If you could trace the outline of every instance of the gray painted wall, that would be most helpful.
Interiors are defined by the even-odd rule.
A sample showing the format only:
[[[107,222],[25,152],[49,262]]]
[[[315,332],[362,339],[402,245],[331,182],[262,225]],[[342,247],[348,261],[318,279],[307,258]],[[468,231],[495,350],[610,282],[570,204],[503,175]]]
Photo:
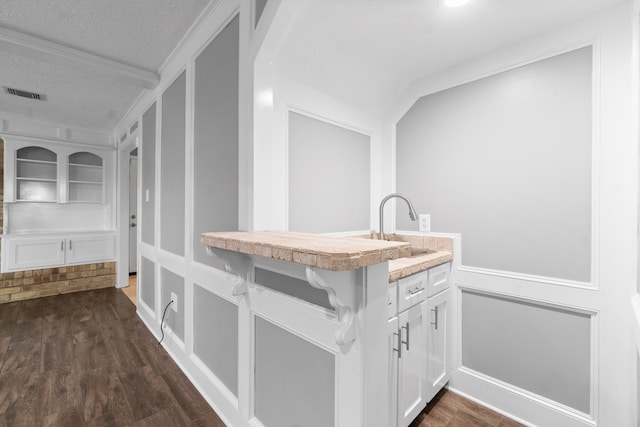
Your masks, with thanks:
[[[173,303],[177,305],[178,309],[177,313],[173,311],[171,307],[167,310],[167,314],[165,320],[167,326],[184,342],[184,327],[185,323],[184,298],[184,278],[164,268],[161,268],[161,305],[163,312],[170,301],[172,292],[176,294],[178,301]]]
[[[310,427],[329,427],[334,425],[335,378],[335,357],[323,349],[314,345],[259,317],[255,317],[255,416],[267,427],[301,426]]]
[[[141,150],[144,154],[141,160],[141,192],[140,197],[142,201],[139,222],[141,229],[141,240],[146,243],[154,246],[154,234],[155,220],[154,216],[155,202],[155,175],[156,119],[156,105],[154,102],[143,115],[142,120],[142,133]],[[145,197],[148,192],[149,197],[148,202]]]
[[[462,297],[462,365],[469,368],[556,401],[586,413],[590,413],[590,409],[591,317],[585,314],[463,290]]]
[[[461,260],[464,265],[589,282],[591,265],[592,62],[591,46],[426,96],[417,101],[397,125],[397,190],[411,197],[418,213],[431,213],[433,231],[462,233],[464,249]],[[417,226],[406,218],[405,205],[400,205],[397,217],[399,230],[415,230]]]
[[[287,275],[256,267],[254,281],[259,284],[277,291],[328,309],[333,311],[335,309],[330,305],[327,292],[313,287],[308,282]]]
[[[178,255],[184,256],[185,190],[185,114],[186,92],[186,76],[184,71],[165,91],[162,96],[161,153],[161,187],[162,191],[161,204],[161,247],[166,250]]]
[[[290,111],[289,118],[289,231],[295,231],[320,233],[365,230],[370,229],[370,137],[366,135],[341,127],[296,113]]]
[[[238,309],[236,305],[229,302],[204,289],[196,284],[194,288],[194,352],[225,385],[237,397],[238,387]]]
[[[196,261],[223,268],[222,263],[215,258],[207,255],[199,239],[200,233],[214,231],[234,231],[238,229],[238,104],[239,19],[237,15],[195,60],[194,160],[194,200],[193,253]]]
[[[144,257],[141,257],[141,273],[138,287],[140,294],[140,299],[153,311],[155,311],[155,267],[153,262]]]

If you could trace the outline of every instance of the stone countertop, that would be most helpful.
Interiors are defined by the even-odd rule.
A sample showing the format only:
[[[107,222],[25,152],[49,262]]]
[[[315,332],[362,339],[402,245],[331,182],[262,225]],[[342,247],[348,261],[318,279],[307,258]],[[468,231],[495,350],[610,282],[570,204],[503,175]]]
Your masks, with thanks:
[[[201,234],[200,242],[208,246],[251,255],[255,255],[336,271],[345,271],[368,266],[391,260],[409,256],[411,251],[411,246],[409,242],[377,240],[354,237],[332,237],[306,233],[299,233],[279,231],[259,231],[255,232],[213,232]]]

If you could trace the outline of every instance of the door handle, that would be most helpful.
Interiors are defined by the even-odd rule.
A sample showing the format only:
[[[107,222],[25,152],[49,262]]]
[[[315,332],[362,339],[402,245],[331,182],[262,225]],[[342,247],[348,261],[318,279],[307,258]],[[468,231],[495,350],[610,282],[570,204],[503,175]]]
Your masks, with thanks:
[[[435,313],[435,322],[431,322],[431,324],[435,326],[435,330],[438,330],[438,306],[431,310]]]
[[[137,224],[136,223],[132,223],[129,225],[133,228],[136,227]]]

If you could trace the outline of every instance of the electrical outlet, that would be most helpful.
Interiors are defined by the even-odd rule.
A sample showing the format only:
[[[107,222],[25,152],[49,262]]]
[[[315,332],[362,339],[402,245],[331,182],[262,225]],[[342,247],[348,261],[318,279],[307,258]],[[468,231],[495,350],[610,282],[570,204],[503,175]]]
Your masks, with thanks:
[[[419,214],[419,231],[424,232],[430,232],[431,230],[431,221],[430,214]]]
[[[177,313],[178,311],[178,299],[177,295],[173,292],[171,292],[170,297],[172,302],[171,307],[172,310]]]

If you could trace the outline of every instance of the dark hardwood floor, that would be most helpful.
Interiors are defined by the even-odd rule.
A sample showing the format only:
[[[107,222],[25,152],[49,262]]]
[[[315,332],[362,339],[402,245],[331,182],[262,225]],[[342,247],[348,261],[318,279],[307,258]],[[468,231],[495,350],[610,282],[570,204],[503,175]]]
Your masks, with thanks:
[[[135,307],[121,291],[113,288],[51,297],[0,305],[0,426],[225,426],[188,380],[135,314]]]
[[[135,314],[135,307],[123,292],[114,288],[109,288],[0,305],[0,426],[119,426],[206,426],[223,427],[223,423],[164,350]],[[456,427],[479,426],[510,427],[521,425],[448,391],[439,394],[410,427]]]
[[[487,408],[445,389],[444,389],[432,400],[418,417],[411,423],[409,427],[519,427],[523,425]]]

